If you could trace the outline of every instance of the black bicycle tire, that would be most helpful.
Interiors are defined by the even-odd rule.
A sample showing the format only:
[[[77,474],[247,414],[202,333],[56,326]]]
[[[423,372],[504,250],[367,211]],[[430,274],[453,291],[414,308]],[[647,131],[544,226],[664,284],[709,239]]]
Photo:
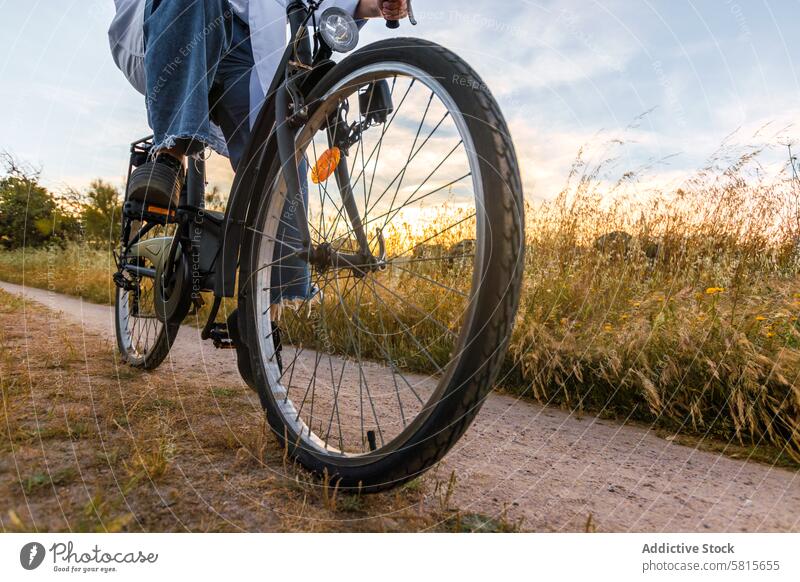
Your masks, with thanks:
[[[155,370],[161,365],[168,355],[179,331],[180,324],[171,324],[163,325],[158,337],[155,341],[153,349],[143,356],[135,356],[126,349],[122,340],[122,323],[119,316],[120,300],[123,290],[117,287],[115,298],[114,315],[117,347],[123,361],[128,365],[134,368],[149,371]]]
[[[342,488],[356,488],[364,492],[373,492],[394,487],[418,476],[440,460],[462,436],[477,415],[502,365],[519,301],[524,248],[522,232],[524,206],[520,176],[513,144],[505,121],[496,102],[474,70],[454,53],[434,43],[418,39],[397,38],[378,42],[363,48],[344,59],[323,78],[309,95],[308,102],[312,103],[351,72],[379,62],[402,62],[416,67],[449,86],[448,91],[465,118],[480,160],[484,192],[491,192],[491,199],[486,202],[493,261],[483,266],[486,273],[478,295],[476,313],[468,345],[469,354],[462,355],[450,385],[420,429],[397,450],[364,465],[344,466],[295,444],[298,440],[284,423],[267,385],[258,351],[240,347],[250,358],[254,379],[271,428],[278,440],[300,464],[317,474],[326,474]],[[256,319],[250,299],[255,291],[250,273],[254,270],[257,237],[255,228],[251,228],[242,248],[240,282],[247,282],[239,296],[240,325],[244,325],[249,338],[255,337]],[[250,217],[258,225],[259,216],[269,205],[269,196],[264,196],[259,210]],[[278,169],[276,162],[267,183],[273,183]]]

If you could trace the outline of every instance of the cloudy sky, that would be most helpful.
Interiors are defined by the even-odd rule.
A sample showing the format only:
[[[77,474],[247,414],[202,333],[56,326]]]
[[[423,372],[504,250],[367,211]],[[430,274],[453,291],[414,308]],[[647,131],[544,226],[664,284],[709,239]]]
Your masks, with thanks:
[[[620,168],[650,167],[647,179],[669,183],[701,166],[726,138],[740,145],[771,144],[776,161],[785,156],[783,142],[800,140],[800,129],[790,124],[800,119],[800,0],[628,0],[578,1],[414,0],[420,26],[413,28],[406,24],[396,33],[374,23],[364,30],[362,44],[391,34],[414,34],[447,45],[471,63],[497,97],[509,121],[521,161],[527,195],[532,199],[549,198],[560,189],[579,147],[624,138]],[[82,186],[99,176],[119,184],[126,169],[127,143],[148,133],[142,97],[132,90],[112,62],[105,33],[114,11],[112,0],[0,0],[0,148],[40,168],[49,187]]]

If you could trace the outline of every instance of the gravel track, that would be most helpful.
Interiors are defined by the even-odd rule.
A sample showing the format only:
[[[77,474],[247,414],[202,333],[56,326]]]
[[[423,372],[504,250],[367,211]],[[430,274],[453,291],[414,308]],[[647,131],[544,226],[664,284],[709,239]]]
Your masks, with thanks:
[[[533,531],[584,531],[588,521],[600,531],[800,531],[800,480],[797,472],[733,458],[668,442],[644,427],[573,414],[501,394],[491,394],[470,430],[436,469],[444,480],[454,470],[458,481],[451,501],[463,511],[496,517],[506,512],[508,520],[521,522],[522,529]],[[219,351],[199,339],[199,329],[183,326],[169,358],[159,373],[172,374],[188,387],[204,390],[222,378],[227,387],[239,381],[234,351]],[[113,309],[46,291],[0,282],[0,288],[60,312],[75,321],[81,329],[113,340]],[[371,386],[392,381],[382,367],[364,368]]]

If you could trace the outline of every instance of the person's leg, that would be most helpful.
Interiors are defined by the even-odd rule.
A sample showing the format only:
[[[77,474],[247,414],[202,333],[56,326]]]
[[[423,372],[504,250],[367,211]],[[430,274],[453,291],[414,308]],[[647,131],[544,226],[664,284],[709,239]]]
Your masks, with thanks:
[[[283,301],[302,300],[309,298],[311,291],[310,270],[307,262],[294,255],[294,250],[302,245],[301,234],[296,224],[296,220],[298,213],[306,221],[309,203],[307,173],[307,165],[304,160],[299,166],[301,193],[300,199],[294,200],[286,199],[278,228],[277,239],[273,259],[276,265],[272,270],[272,304],[278,304]]]
[[[149,122],[154,132],[154,151],[170,150],[179,154],[192,154],[202,150],[209,141],[210,132],[209,109],[209,93],[220,61],[230,42],[231,10],[227,0],[192,0],[181,2],[162,0],[146,0],[144,23],[146,99]]]
[[[236,171],[250,138],[250,113],[252,108],[250,86],[254,65],[254,61],[248,25],[235,14],[232,19],[230,46],[220,61],[209,96],[211,119],[221,128],[225,138],[232,167]]]
[[[234,15],[232,22],[230,47],[221,59],[211,91],[211,117],[222,129],[226,139],[232,166],[236,171],[250,139],[250,117],[252,108],[258,104],[250,104],[250,78],[254,62],[247,24]],[[300,233],[295,222],[295,212],[304,212],[308,205],[308,195],[307,180],[301,179],[302,196],[300,200],[286,202],[278,228],[276,249],[274,255],[275,266],[272,270],[272,303],[277,304],[284,300],[307,299],[310,292],[310,271],[307,262],[293,256],[294,249],[300,246]],[[304,178],[307,173],[306,165],[302,163],[300,175]]]

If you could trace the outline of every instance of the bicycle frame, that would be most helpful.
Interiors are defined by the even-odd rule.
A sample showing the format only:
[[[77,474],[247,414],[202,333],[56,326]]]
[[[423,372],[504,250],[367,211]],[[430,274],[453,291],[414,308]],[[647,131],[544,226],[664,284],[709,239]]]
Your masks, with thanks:
[[[215,297],[214,306],[203,336],[208,338],[221,298],[234,296],[242,241],[249,214],[255,206],[252,202],[262,195],[264,186],[275,174],[274,163],[278,162],[287,186],[288,198],[302,201],[299,164],[296,155],[296,131],[309,117],[309,106],[304,101],[316,85],[336,64],[331,60],[332,52],[318,32],[316,13],[321,3],[317,0],[295,0],[286,7],[291,30],[290,41],[285,49],[236,174],[224,216],[206,210],[204,202],[205,182],[205,162],[201,157],[190,159],[184,189],[174,216],[156,217],[136,208],[131,214],[141,213],[148,219],[177,222],[181,246],[192,268],[192,296],[198,300],[200,291],[212,291]],[[383,268],[383,237],[378,233],[379,255],[373,256],[353,197],[346,154],[335,171],[335,176],[360,253],[340,253],[325,245],[313,247],[307,221],[307,208],[303,205],[294,215],[303,245],[294,249],[297,256],[318,268],[350,268],[357,274]],[[132,143],[130,169],[141,164],[153,145],[150,137]],[[314,29],[313,49],[309,25]],[[129,237],[130,232],[123,232],[123,242]]]

